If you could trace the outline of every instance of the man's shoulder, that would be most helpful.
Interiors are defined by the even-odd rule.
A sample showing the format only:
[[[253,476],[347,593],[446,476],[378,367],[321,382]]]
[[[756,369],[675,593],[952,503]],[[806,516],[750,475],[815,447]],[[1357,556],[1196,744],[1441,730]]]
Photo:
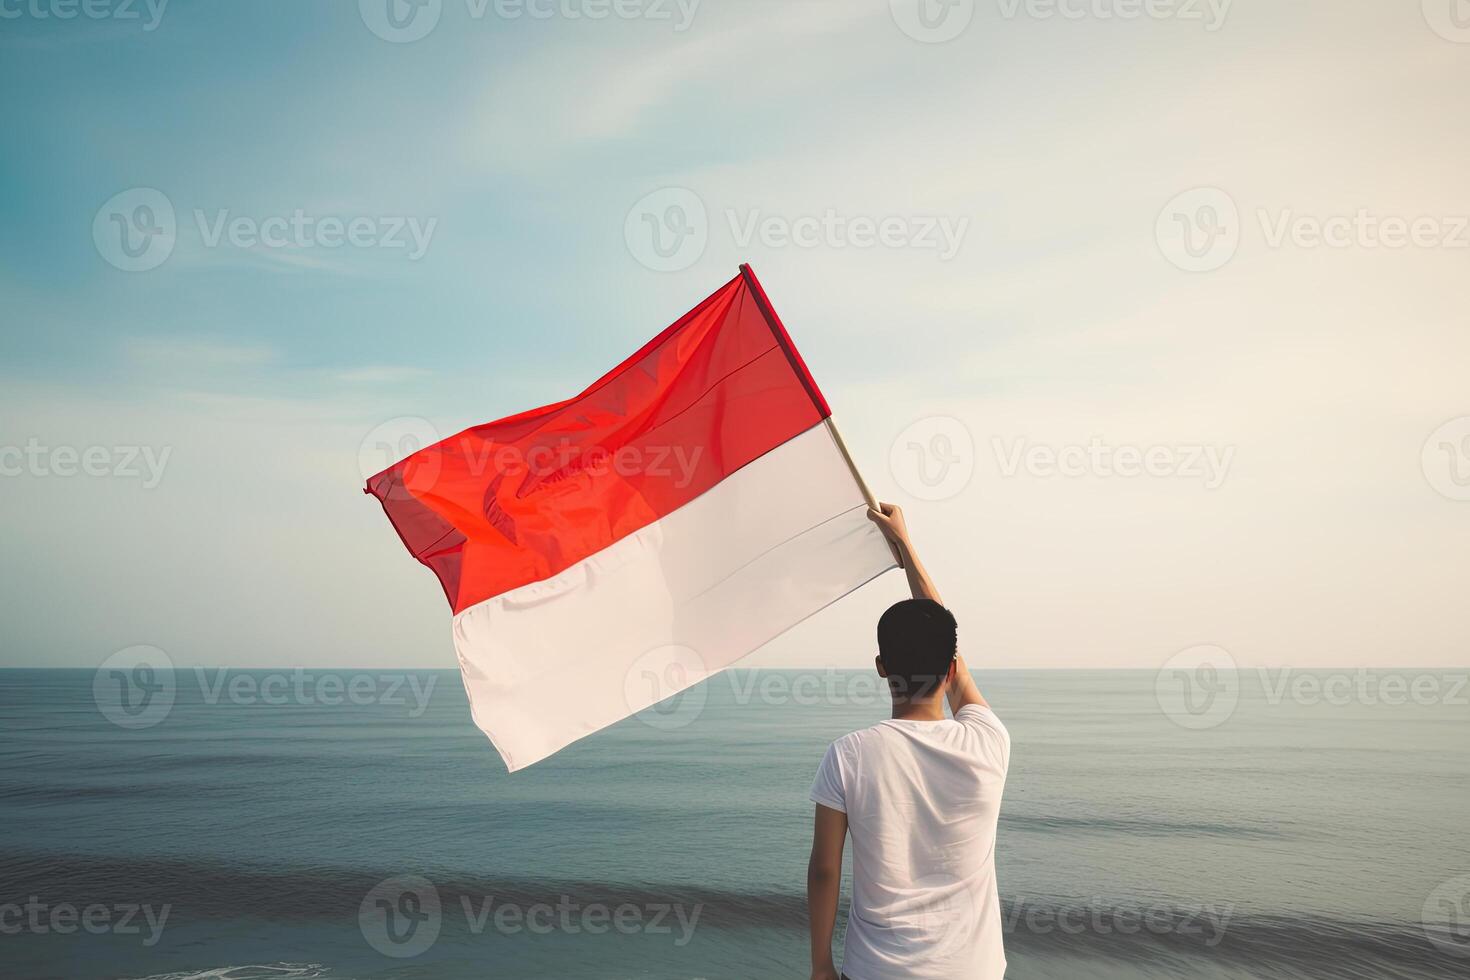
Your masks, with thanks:
[[[855,758],[864,745],[880,737],[882,725],[878,723],[854,730],[838,737],[831,742],[830,749],[836,755],[849,759]]]
[[[1004,737],[1008,737],[1007,729],[993,709],[987,704],[979,704],[973,703],[964,705],[954,713],[954,720],[964,724],[986,728]]]
[[[831,743],[832,750],[840,754],[850,754],[857,749],[863,740],[870,728],[863,728],[846,733],[834,739]]]
[[[1011,735],[994,710],[987,705],[970,704],[964,706],[955,713],[955,720],[968,730],[968,736],[978,755],[991,766],[999,769],[1002,773],[1008,769],[1011,749]]]

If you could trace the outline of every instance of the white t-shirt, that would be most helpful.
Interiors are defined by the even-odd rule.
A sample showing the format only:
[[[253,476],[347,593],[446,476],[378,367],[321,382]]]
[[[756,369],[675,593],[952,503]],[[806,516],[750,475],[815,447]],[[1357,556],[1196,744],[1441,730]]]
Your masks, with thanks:
[[[997,821],[1010,753],[1010,737],[991,709],[967,704],[951,719],[933,721],[889,720],[837,739],[827,750],[810,793],[813,802],[847,813],[853,856],[853,891],[841,971],[850,980],[1002,980],[1006,967],[994,859]]]

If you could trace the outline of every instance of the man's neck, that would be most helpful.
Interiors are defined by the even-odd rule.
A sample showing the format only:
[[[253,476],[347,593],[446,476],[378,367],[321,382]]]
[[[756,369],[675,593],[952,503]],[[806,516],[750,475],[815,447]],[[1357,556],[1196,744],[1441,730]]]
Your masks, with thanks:
[[[891,719],[900,720],[935,721],[945,719],[944,700],[942,696],[932,698],[903,701],[893,701]]]

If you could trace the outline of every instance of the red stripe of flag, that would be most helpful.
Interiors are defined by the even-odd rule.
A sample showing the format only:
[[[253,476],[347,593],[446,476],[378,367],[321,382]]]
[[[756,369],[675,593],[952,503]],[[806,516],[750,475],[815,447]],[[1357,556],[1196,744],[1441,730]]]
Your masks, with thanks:
[[[740,274],[602,378],[572,399],[468,429],[410,456],[367,481],[367,491],[378,498],[410,553],[436,573],[455,613],[514,588],[548,578],[678,509],[755,459],[821,422],[831,412],[748,266]]]

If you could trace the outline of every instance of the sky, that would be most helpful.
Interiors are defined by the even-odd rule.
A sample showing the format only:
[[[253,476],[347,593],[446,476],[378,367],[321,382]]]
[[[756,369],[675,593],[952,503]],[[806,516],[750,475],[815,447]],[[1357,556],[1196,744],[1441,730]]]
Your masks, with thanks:
[[[975,667],[1157,668],[1179,652],[1211,644],[1243,667],[1463,666],[1470,535],[1470,337],[1463,303],[1470,247],[1463,95],[1470,87],[1470,10],[1459,0],[1394,3],[1239,0],[396,0],[255,2],[0,0],[0,390],[1,666],[94,666],[124,647],[155,645],[180,666],[454,667],[448,611],[434,577],[410,558],[361,484],[391,449],[575,394],[751,261],[807,359],[869,484],[902,507]],[[905,591],[894,571],[755,653],[749,665],[865,667],[877,614]]]

